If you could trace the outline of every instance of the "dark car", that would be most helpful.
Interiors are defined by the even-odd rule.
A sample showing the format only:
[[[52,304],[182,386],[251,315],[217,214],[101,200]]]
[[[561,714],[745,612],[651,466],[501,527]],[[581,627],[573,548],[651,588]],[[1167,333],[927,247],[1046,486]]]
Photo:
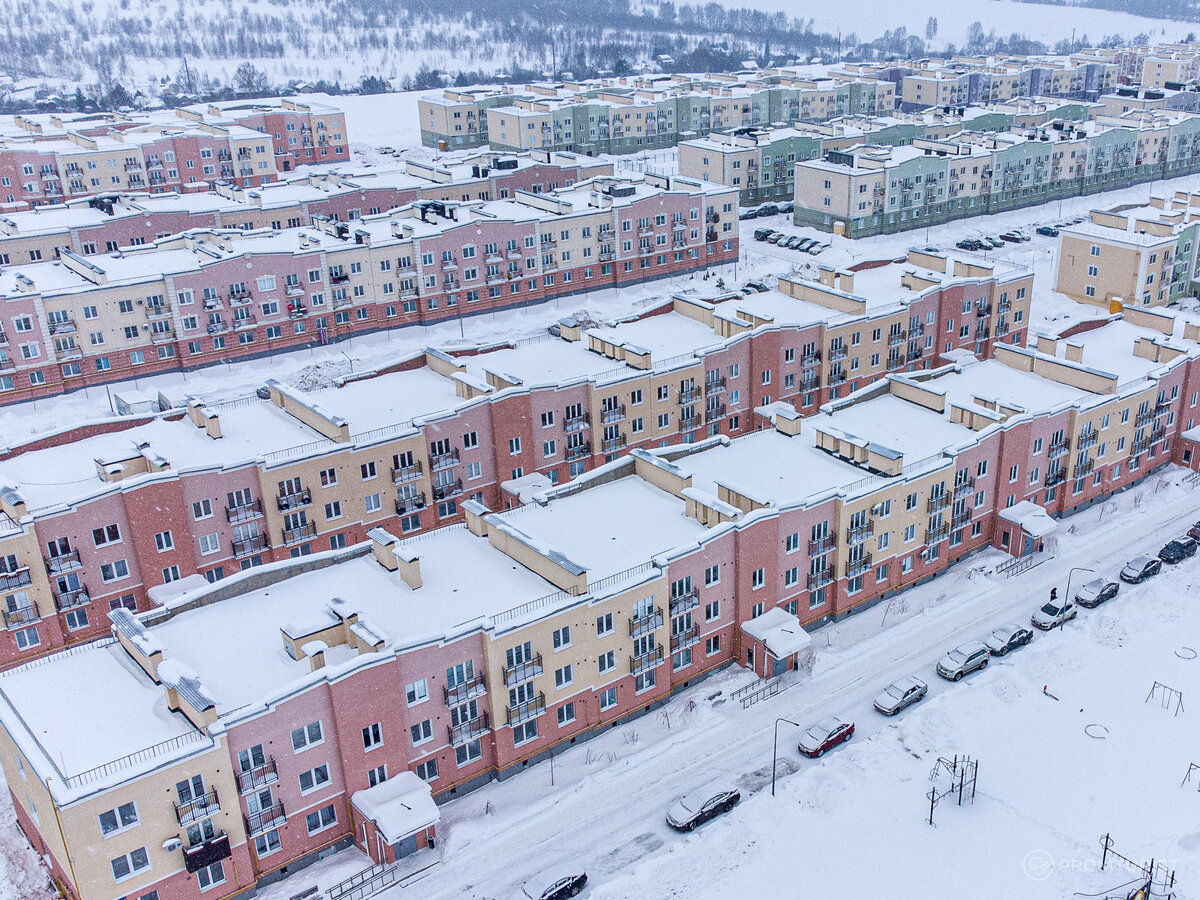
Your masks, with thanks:
[[[1010,243],[1020,243],[1022,239],[1020,235],[1016,232],[1006,232],[1000,235],[1001,240]]]
[[[759,217],[759,212],[757,208],[750,208],[739,211],[739,220],[743,221],[753,219]]]
[[[788,238],[785,242],[781,242],[781,245],[785,246],[790,249],[795,248],[805,239],[799,236],[793,236]]]
[[[971,239],[964,239],[959,241],[955,244],[956,248],[969,251],[976,251],[984,249],[984,245],[979,240]]]
[[[994,629],[985,639],[984,642],[993,656],[1004,656],[1011,650],[1017,649],[1028,644],[1032,637],[1032,631],[1018,625],[1008,624]]]
[[[779,213],[779,209],[777,205],[773,204],[764,204],[758,208],[758,214],[759,218],[775,215]]]
[[[723,784],[713,784],[692,792],[684,797],[669,810],[666,817],[668,825],[678,831],[691,831],[704,822],[732,809],[740,801],[740,792]]]
[[[1055,237],[1059,236],[1059,232],[1057,228],[1052,226],[1040,226],[1035,230],[1038,235],[1050,237]]]
[[[564,900],[578,895],[587,883],[587,874],[582,872],[578,873],[556,871],[531,878],[522,885],[522,894],[530,900]]]
[[[773,232],[772,229],[766,228],[755,229],[753,233],[754,240],[762,242],[767,240]]]
[[[798,748],[801,753],[810,758],[819,758],[827,751],[851,739],[854,733],[855,725],[834,715],[821,720],[808,728],[801,737]]]
[[[1143,555],[1134,558],[1120,571],[1120,579],[1128,583],[1138,584],[1147,579],[1156,575],[1161,571],[1162,563],[1160,559]]]
[[[790,213],[794,212],[794,208],[795,206],[793,201],[787,201],[780,204],[779,207],[779,213]]]
[[[1077,592],[1074,599],[1081,606],[1087,608],[1094,608],[1115,596],[1119,591],[1119,583],[1103,578],[1092,580],[1081,587]]]
[[[1160,560],[1169,564],[1175,564],[1195,555],[1197,548],[1197,542],[1188,536],[1169,542],[1160,550],[1158,556]]]
[[[769,289],[765,283],[758,281],[748,281],[744,287],[751,288],[757,292],[767,292]]]

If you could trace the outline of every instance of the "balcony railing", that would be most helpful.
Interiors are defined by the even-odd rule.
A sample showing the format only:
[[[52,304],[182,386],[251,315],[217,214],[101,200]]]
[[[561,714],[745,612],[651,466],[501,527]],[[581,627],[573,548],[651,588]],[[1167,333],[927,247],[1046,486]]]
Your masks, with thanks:
[[[269,542],[266,534],[255,534],[243,540],[233,540],[231,544],[234,557],[238,558],[261,552],[269,549]]]
[[[907,362],[911,363],[921,359],[923,356],[923,349],[919,347],[907,352]]]
[[[472,740],[484,734],[489,730],[490,724],[488,713],[483,710],[476,718],[468,720],[456,726],[452,725],[447,726],[449,742],[452,746],[457,746]]]
[[[452,686],[443,686],[444,701],[447,706],[454,706],[482,695],[486,693],[486,683],[483,674],[471,679]]]
[[[446,452],[435,454],[431,453],[430,457],[431,469],[435,471],[441,469],[448,468],[459,464],[460,458],[458,450],[451,450]]]
[[[529,660],[510,667],[504,666],[503,671],[503,676],[506,687],[512,687],[519,683],[536,677],[542,674],[543,670],[541,654],[536,654]]]
[[[1153,420],[1154,416],[1153,410],[1148,410],[1137,413],[1135,422],[1135,426],[1138,427],[1148,424]]]
[[[69,590],[61,591],[56,591],[56,606],[59,611],[64,611],[89,604],[91,599],[86,587],[81,585],[80,587]]]
[[[847,530],[847,543],[852,544],[856,544],[873,536],[874,532],[873,519],[856,526],[850,526]]]
[[[672,596],[669,603],[669,611],[671,618],[696,608],[699,606],[699,588],[694,588],[687,592]]]
[[[451,498],[457,496],[463,492],[463,484],[462,480],[457,478],[451,481],[439,483],[433,486],[433,496],[435,501],[439,501]]]
[[[283,512],[307,506],[311,504],[311,489],[306,488],[297,492],[277,495],[277,506],[279,511]]]
[[[868,553],[861,557],[854,559],[848,559],[845,565],[847,578],[852,578],[869,571],[872,566],[872,555]]]
[[[801,365],[806,368],[812,367],[820,363],[822,356],[820,350],[812,353],[802,356],[801,361]]]
[[[601,424],[610,424],[620,421],[625,418],[626,408],[624,404],[619,405],[601,410]]]
[[[247,833],[249,837],[270,829],[286,821],[283,802],[278,802],[271,807],[243,817]]]
[[[664,621],[661,607],[644,613],[641,617],[636,616],[629,619],[629,632],[631,637],[637,637],[662,627]]]
[[[238,772],[236,776],[240,793],[245,794],[260,787],[276,782],[278,778],[274,757],[270,757],[267,761],[260,765]]]
[[[30,571],[28,567],[22,567],[12,571],[0,570],[0,590],[16,590],[30,585],[32,581]]]
[[[963,481],[956,481],[953,495],[955,500],[961,499],[975,493],[975,478],[969,477]]]
[[[1089,459],[1081,463],[1077,464],[1074,470],[1073,477],[1076,479],[1084,477],[1092,472],[1095,467],[1095,459]]]
[[[419,460],[410,465],[398,467],[393,467],[391,471],[393,484],[397,485],[418,479],[422,473],[422,464]]]
[[[817,572],[810,573],[807,578],[807,586],[810,591],[818,589],[823,586],[832,582],[833,578],[833,571],[831,567],[827,567]]]
[[[680,431],[689,431],[700,427],[703,423],[703,417],[698,415],[690,415],[692,416],[680,417]]]
[[[217,792],[215,788],[206,793],[184,802],[174,804],[175,811],[179,825],[187,825],[214,814],[220,811],[220,805]]]
[[[662,646],[656,646],[642,654],[630,656],[630,670],[631,674],[636,675],[654,668],[663,662],[664,655]]]
[[[261,499],[256,497],[250,503],[226,507],[227,521],[231,524],[236,524],[260,518],[264,515]]]
[[[1048,457],[1052,460],[1060,458],[1066,455],[1069,451],[1069,444],[1065,441],[1051,443],[1048,449]]]
[[[712,394],[719,393],[725,390],[727,386],[727,382],[726,377],[722,376],[715,379],[707,379],[704,384],[704,389],[706,394]]]
[[[407,495],[398,497],[395,504],[395,508],[398,515],[407,515],[425,508],[426,504],[426,500],[424,492],[418,492],[411,495]]]
[[[1045,488],[1052,488],[1063,483],[1066,479],[1066,472],[1062,469],[1048,471],[1045,483]]]
[[[584,430],[590,427],[590,421],[588,415],[582,415],[564,418],[564,430],[568,433],[572,433]]]
[[[829,378],[829,385],[836,385],[846,381],[847,379],[847,373],[844,371],[838,370],[830,373]]]
[[[3,609],[3,616],[6,628],[10,629],[40,621],[41,617],[40,614],[35,606],[22,606],[11,610],[7,609]]]
[[[700,398],[702,392],[700,388],[694,385],[677,392],[677,398],[678,404],[682,405],[694,402]]]
[[[536,698],[514,705],[510,705],[507,709],[507,722],[511,727],[541,716],[545,711],[545,698],[543,693],[539,693]]]
[[[895,347],[907,343],[907,332],[902,331],[889,334],[888,347]]]
[[[955,530],[964,526],[972,520],[973,510],[969,509],[965,509],[953,514],[951,518],[951,528]]]
[[[934,497],[930,497],[927,502],[927,513],[932,514],[945,509],[950,505],[951,499],[950,494],[944,494]]]
[[[828,361],[833,362],[846,358],[848,354],[847,348],[843,346],[839,347],[831,348],[828,354]]]
[[[699,638],[699,632],[697,624],[686,630],[672,635],[670,641],[670,648],[672,653],[674,653],[691,646],[698,642]]]
[[[1077,445],[1077,450],[1083,450],[1088,449],[1096,445],[1098,441],[1098,433],[1093,431],[1081,433]]]
[[[306,540],[316,536],[316,527],[315,523],[308,522],[294,528],[286,528],[282,529],[284,544],[288,545]]]
[[[602,451],[606,453],[614,452],[622,449],[626,446],[627,438],[623,435],[617,435],[616,437],[604,439],[601,441]]]
[[[583,442],[575,445],[568,445],[566,449],[566,457],[567,461],[572,461],[591,455],[591,446],[590,442]]]
[[[946,538],[949,532],[949,527],[946,523],[936,528],[926,530],[925,539],[925,545],[935,544]]]
[[[706,407],[704,414],[706,419],[711,422],[723,418],[727,412],[727,408],[725,404],[719,403]]]

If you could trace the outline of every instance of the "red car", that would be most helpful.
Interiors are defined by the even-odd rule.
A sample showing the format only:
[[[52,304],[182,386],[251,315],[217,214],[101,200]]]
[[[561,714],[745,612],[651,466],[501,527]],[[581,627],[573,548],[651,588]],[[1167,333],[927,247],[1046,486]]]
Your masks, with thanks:
[[[1195,540],[1200,541],[1200,522],[1196,522],[1187,532],[1187,536]]]
[[[855,730],[855,724],[846,722],[839,717],[832,716],[821,720],[808,728],[801,738],[798,748],[802,754],[810,758],[819,758],[827,751],[851,739]]]

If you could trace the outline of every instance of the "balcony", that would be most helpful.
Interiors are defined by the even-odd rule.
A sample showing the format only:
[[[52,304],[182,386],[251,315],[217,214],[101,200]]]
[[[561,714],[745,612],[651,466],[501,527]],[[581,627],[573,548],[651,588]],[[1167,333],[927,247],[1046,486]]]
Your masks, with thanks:
[[[654,668],[661,664],[664,657],[662,646],[656,646],[642,654],[630,656],[630,673],[636,675]]]
[[[1077,449],[1081,451],[1092,447],[1096,445],[1098,441],[1098,433],[1094,431],[1081,433],[1077,443]]]
[[[629,619],[629,630],[630,636],[635,638],[663,626],[663,614],[661,608],[656,608],[639,617],[635,616]]]
[[[870,538],[874,535],[873,524],[873,520],[869,520],[857,526],[850,526],[847,530],[847,543],[853,545]]]
[[[699,606],[699,588],[694,588],[684,593],[672,596],[669,603],[669,613],[672,618],[694,609]]]
[[[839,346],[837,347],[831,347],[831,348],[828,354],[828,360],[831,362],[835,362],[846,358],[848,354],[848,349],[844,346]]]
[[[697,643],[699,639],[699,632],[697,624],[686,630],[672,635],[670,641],[670,651],[674,653],[691,646]]]
[[[727,408],[725,404],[718,403],[707,407],[705,410],[705,417],[708,421],[712,422],[722,418],[727,414]]]
[[[425,508],[426,504],[426,498],[424,492],[415,492],[413,494],[398,496],[395,505],[397,515],[406,516]]]
[[[446,706],[454,706],[468,701],[486,693],[486,684],[483,674],[471,679],[452,686],[443,686],[444,701]]]
[[[394,485],[398,485],[413,481],[419,478],[422,474],[422,464],[419,460],[408,466],[392,467],[391,472],[392,480]]]
[[[990,315],[992,308],[990,304],[981,304],[976,307],[976,313],[977,317],[985,317]]]
[[[694,430],[700,427],[703,423],[703,417],[698,415],[685,416],[680,416],[680,431],[683,432]]]
[[[1137,415],[1135,423],[1135,427],[1140,427],[1148,424],[1154,419],[1154,411],[1147,409],[1149,410],[1140,411]]]
[[[601,409],[601,424],[611,424],[625,419],[626,408],[624,403],[610,408]]]
[[[582,415],[566,417],[564,421],[564,429],[566,433],[573,433],[588,429],[590,426],[590,421],[588,415]]]
[[[51,321],[49,326],[51,335],[57,335],[73,333],[77,330],[74,321],[68,318],[64,318],[57,321]]]
[[[29,567],[21,567],[14,570],[8,571],[0,569],[0,590],[16,590],[30,585],[32,580]]]
[[[954,492],[953,496],[955,500],[959,500],[971,495],[975,492],[975,478],[969,477],[963,481],[956,481],[954,488]]]
[[[950,505],[951,497],[949,494],[942,494],[942,495],[929,498],[927,502],[927,513],[932,514],[945,509]]]
[[[489,730],[490,724],[488,713],[484,710],[476,718],[468,720],[456,726],[454,725],[447,726],[449,743],[453,746],[458,746],[474,739],[484,734]]]
[[[35,606],[22,606],[12,610],[6,609],[2,611],[6,628],[11,629],[19,627],[40,621],[41,617],[40,614]]]
[[[997,313],[1002,315],[1008,313],[1011,309],[1011,301],[1002,298],[997,305]]]
[[[576,445],[568,445],[566,449],[566,457],[567,461],[572,461],[591,455],[591,446],[590,442],[584,442]]]
[[[286,528],[282,529],[283,540],[285,545],[296,543],[315,537],[317,532],[315,523],[308,522],[293,528]]]
[[[819,350],[812,353],[804,355],[801,360],[801,365],[806,368],[812,367],[820,363],[822,356]]]
[[[305,488],[297,492],[284,494],[277,496],[277,506],[279,511],[283,512],[307,506],[311,504],[311,489]]]
[[[349,274],[338,274],[330,273],[330,283],[333,285],[341,285],[348,284],[350,280]]]
[[[1160,425],[1152,430],[1148,441],[1152,444],[1160,442],[1165,438],[1166,434],[1165,426]]]
[[[252,837],[285,822],[286,818],[283,803],[279,802],[271,807],[243,817],[248,837]]]
[[[211,335],[221,334],[229,330],[230,326],[222,320],[209,322],[206,328],[207,333]]]
[[[1066,479],[1066,475],[1065,470],[1058,469],[1048,471],[1045,483],[1045,488],[1052,488],[1063,483]]]
[[[56,606],[59,611],[64,611],[89,604],[90,602],[90,596],[86,587],[82,585],[76,588],[68,590],[56,591]]]
[[[1073,478],[1078,479],[1084,477],[1092,472],[1095,467],[1095,459],[1089,459],[1081,463],[1077,464],[1074,470]]]
[[[435,501],[440,501],[457,496],[463,492],[463,483],[461,479],[454,479],[454,480],[433,485],[433,496]]]
[[[830,372],[829,379],[829,383],[831,386],[841,384],[847,380],[847,373],[840,370]]]
[[[257,322],[256,316],[252,314],[243,314],[233,316],[232,324],[235,329],[251,328],[256,326]]]
[[[186,872],[193,873],[208,867],[232,856],[227,834],[222,832],[205,841],[183,849]]]
[[[886,361],[886,369],[894,369],[903,366],[906,361],[904,352],[898,353],[891,353]]]
[[[624,435],[618,435],[614,437],[605,439],[601,441],[602,452],[607,453],[615,452],[624,448],[628,442]]]
[[[231,306],[245,306],[252,302],[252,296],[250,292],[244,288],[238,289],[231,289],[229,294]]]
[[[173,804],[179,825],[188,825],[221,811],[217,792],[215,788],[206,793],[181,803]]]
[[[923,348],[918,347],[910,350],[907,354],[907,363],[913,363],[923,358]]]
[[[808,541],[808,551],[810,556],[817,556],[829,552],[835,547],[836,543],[835,535],[831,534]]]
[[[264,764],[237,773],[238,790],[241,794],[245,794],[260,787],[276,782],[278,778],[275,761],[271,756]]]
[[[888,343],[888,347],[895,347],[907,343],[907,335],[905,331],[900,331],[889,334]]]
[[[681,405],[694,402],[700,398],[702,392],[699,387],[693,385],[677,392],[677,402]]]
[[[807,587],[809,592],[818,589],[832,582],[833,578],[833,571],[831,567],[827,567],[815,573],[810,573],[807,577]]]
[[[949,531],[949,525],[944,524],[934,529],[927,529],[925,536],[925,544],[930,545],[940,542],[948,537]]]
[[[848,559],[846,563],[846,578],[852,578],[862,574],[870,570],[872,566],[872,555],[868,553],[856,559]]]
[[[451,450],[443,453],[430,453],[431,470],[435,471],[451,467],[460,463],[459,451],[455,450]]]
[[[819,372],[807,372],[802,375],[801,384],[801,390],[810,391],[820,387],[821,383],[821,377]]]
[[[978,341],[987,339],[990,335],[990,329],[984,324],[982,322],[975,332],[974,338]]]
[[[147,304],[144,308],[144,315],[150,320],[167,317],[171,315],[171,308],[169,304]]]
[[[545,711],[545,699],[543,693],[539,693],[537,697],[519,704],[507,707],[507,723],[511,726],[518,725],[543,715]]]
[[[706,380],[704,384],[704,391],[706,395],[710,395],[719,393],[725,391],[727,386],[727,382],[726,377],[722,376],[715,379]]]
[[[965,509],[953,514],[951,518],[951,529],[956,530],[963,527],[971,522],[973,515],[973,510],[969,509]]]
[[[1168,414],[1170,410],[1170,401],[1159,401],[1155,407],[1153,413],[1155,418]]]
[[[528,660],[510,667],[504,666],[503,671],[503,676],[506,687],[512,687],[519,683],[526,681],[541,675],[543,671],[542,658],[541,654],[536,654]]]
[[[45,563],[48,573],[52,575],[70,571],[81,567],[79,552],[77,549],[70,549],[63,553],[45,558]]]
[[[1067,440],[1056,441],[1051,443],[1048,449],[1048,457],[1052,460],[1060,458],[1066,455],[1069,451],[1069,446]]]
[[[266,534],[255,534],[243,540],[232,540],[231,545],[232,551],[235,558],[239,558],[255,554],[269,549],[269,542]]]
[[[260,518],[264,515],[261,499],[257,498],[246,504],[226,507],[227,520],[229,524],[236,524]]]

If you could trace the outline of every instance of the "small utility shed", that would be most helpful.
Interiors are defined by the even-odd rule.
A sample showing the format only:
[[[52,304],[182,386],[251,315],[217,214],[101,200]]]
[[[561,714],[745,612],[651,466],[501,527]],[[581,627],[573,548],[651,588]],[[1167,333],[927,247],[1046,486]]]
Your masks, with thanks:
[[[434,845],[436,826],[440,818],[440,811],[432,799],[430,786],[411,771],[404,771],[372,787],[352,794],[351,803],[358,820],[356,839],[360,845],[376,863],[391,863]]]
[[[742,624],[747,665],[761,677],[768,678],[781,674],[788,669],[797,669],[799,653],[811,644],[811,639],[796,617],[780,607],[775,607]]]

